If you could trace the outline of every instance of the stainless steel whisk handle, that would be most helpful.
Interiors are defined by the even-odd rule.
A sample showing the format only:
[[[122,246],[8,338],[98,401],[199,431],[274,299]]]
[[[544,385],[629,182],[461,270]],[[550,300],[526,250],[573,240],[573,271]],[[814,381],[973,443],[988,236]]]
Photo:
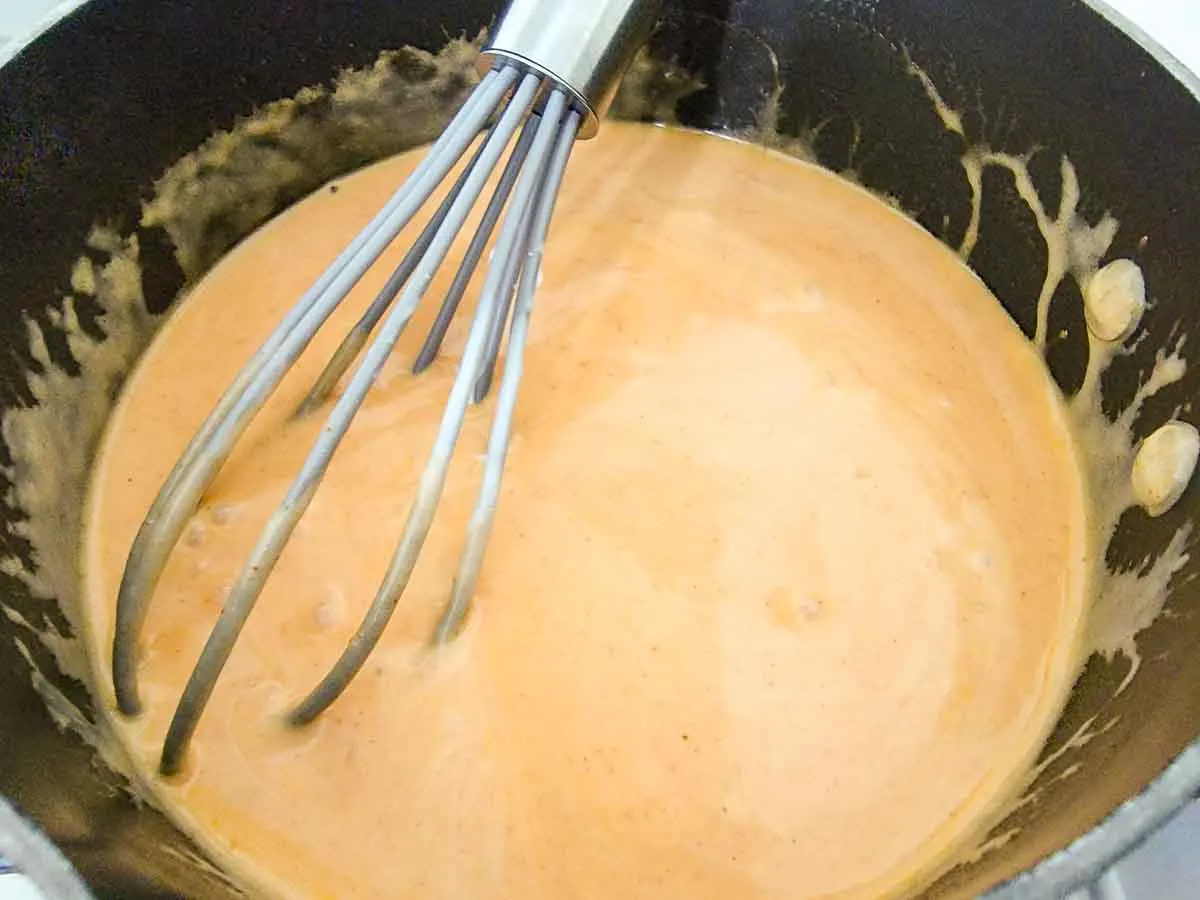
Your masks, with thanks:
[[[490,67],[499,57],[550,77],[572,93],[586,115],[579,137],[585,139],[595,136],[599,128],[599,121],[607,112],[614,98],[621,78],[637,51],[649,37],[661,10],[663,0],[512,0],[483,55],[484,65]]]

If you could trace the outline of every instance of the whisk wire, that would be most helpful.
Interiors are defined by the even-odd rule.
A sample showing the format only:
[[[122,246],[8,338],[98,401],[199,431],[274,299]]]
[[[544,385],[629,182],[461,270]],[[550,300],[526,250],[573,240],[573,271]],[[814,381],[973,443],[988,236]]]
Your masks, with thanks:
[[[500,218],[528,155],[540,117],[535,115],[528,119],[502,176],[496,192],[487,206],[480,225],[472,239],[461,265],[437,315],[428,335],[413,365],[413,374],[420,374],[435,360],[463,296]]]
[[[430,530],[469,403],[484,361],[490,328],[506,292],[511,292],[507,262],[513,258],[531,224],[534,201],[550,182],[553,152],[561,143],[564,130],[572,131],[578,127],[577,115],[568,112],[568,96],[558,88],[550,94],[501,230],[466,344],[463,357],[429,461],[423,470],[402,536],[382,584],[363,621],[330,671],[305,699],[289,714],[289,721],[298,726],[312,721],[344,692],[379,641],[412,574],[421,549]],[[536,271],[529,275],[536,281]]]
[[[418,210],[478,134],[502,98],[510,91],[520,74],[513,66],[501,65],[489,72],[408,182],[393,197],[288,314],[230,386],[188,446],[157,495],[134,541],[118,593],[113,654],[113,679],[118,708],[127,715],[137,715],[141,710],[137,673],[138,642],[151,596],[192,512],[252,418],[345,295]]]
[[[332,394],[338,383],[365,346],[374,329],[420,263],[480,159],[494,130],[494,125],[479,143],[476,151],[437,210],[369,306],[343,340],[297,409],[295,416],[300,419],[324,404]]]
[[[477,162],[430,244],[358,368],[335,405],[287,495],[273,513],[234,584],[186,686],[168,730],[160,767],[166,775],[177,771],[187,745],[219,677],[254,606],[300,520],[310,504],[336,452],[375,381],[413,315],[515,132],[527,115],[541,87],[540,76],[526,75],[486,142]]]
[[[454,581],[450,599],[435,632],[434,645],[444,644],[457,635],[466,616],[477,585],[494,520],[511,437],[518,392],[524,368],[524,353],[547,233],[561,184],[582,120],[578,111],[570,110],[556,145],[527,230],[527,245],[510,332],[504,370],[496,400],[496,410],[478,500],[469,523],[460,565]]]
[[[519,233],[511,256],[505,259],[503,273],[498,282],[497,294],[498,300],[496,307],[488,321],[483,356],[479,373],[472,390],[471,402],[478,405],[486,395],[498,358],[500,346],[511,309],[514,296],[528,245],[529,229],[528,221]]]

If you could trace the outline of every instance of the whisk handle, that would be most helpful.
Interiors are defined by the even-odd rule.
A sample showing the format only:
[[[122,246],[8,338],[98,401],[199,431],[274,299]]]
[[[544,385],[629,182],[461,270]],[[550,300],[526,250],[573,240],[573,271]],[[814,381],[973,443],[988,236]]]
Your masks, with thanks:
[[[661,10],[663,0],[511,0],[482,57],[488,67],[498,56],[551,77],[574,95],[585,117],[579,136],[585,139],[594,136],[614,97],[621,78],[636,53],[649,37]]]

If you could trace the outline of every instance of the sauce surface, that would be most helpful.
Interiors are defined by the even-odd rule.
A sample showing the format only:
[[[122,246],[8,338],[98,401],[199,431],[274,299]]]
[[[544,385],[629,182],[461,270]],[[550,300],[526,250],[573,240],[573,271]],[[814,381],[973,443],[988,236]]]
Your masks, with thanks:
[[[311,727],[293,732],[280,718],[331,666],[371,600],[396,544],[457,363],[469,317],[461,312],[435,369],[415,379],[407,372],[456,267],[451,257],[372,393],[253,614],[201,722],[183,774],[153,786],[165,807],[243,881],[273,895],[312,898],[880,898],[918,889],[970,844],[1021,786],[1074,680],[1087,595],[1087,511],[1060,397],[1035,352],[983,285],[946,248],[876,198],[826,172],[748,145],[680,131],[609,123],[600,138],[577,147],[552,226],[496,526],[471,617],[455,644],[431,654],[428,641],[450,589],[487,439],[492,401],[470,412],[441,511],[416,574],[380,646],[343,698]],[[198,285],[169,320],[128,385],[95,469],[85,550],[94,657],[107,666],[117,585],[132,538],[165,475],[221,392],[278,320],[418,161],[409,154],[371,167],[321,191],[254,234]],[[229,587],[324,421],[289,414],[415,235],[416,223],[343,305],[239,445],[174,553],[147,618],[141,673],[145,715],[118,726],[151,777],[171,713]]]

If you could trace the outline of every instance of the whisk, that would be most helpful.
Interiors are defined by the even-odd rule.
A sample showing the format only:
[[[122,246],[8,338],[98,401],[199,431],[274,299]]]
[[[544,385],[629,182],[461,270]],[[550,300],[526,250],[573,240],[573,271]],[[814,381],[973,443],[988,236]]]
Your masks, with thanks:
[[[316,687],[287,716],[294,726],[310,723],[342,695],[379,640],[409,580],[435,516],[468,404],[482,402],[495,381],[501,347],[508,336],[479,492],[450,596],[432,640],[438,645],[454,638],[467,614],[488,543],[510,439],[530,317],[552,211],[575,140],[594,136],[633,54],[649,34],[658,13],[659,0],[513,0],[482,55],[480,83],[411,176],[291,310],[239,374],[198,431],[161,488],[134,540],[118,593],[112,667],[118,709],[128,717],[140,714],[137,663],[139,637],[155,587],[189,520],[241,436],[337,306],[477,142],[455,183],[396,270],[344,339],[296,412],[301,416],[321,409],[360,354],[363,358],[334,403],[320,435],[280,505],[274,511],[232,587],[179,702],[165,738],[159,769],[165,776],[177,773],[207,702],[260,593],[318,487],[337,448],[458,235],[497,169],[500,177],[413,368],[419,374],[434,361],[474,273],[500,225],[463,354],[431,455],[422,473],[398,546],[371,606],[340,657]]]

